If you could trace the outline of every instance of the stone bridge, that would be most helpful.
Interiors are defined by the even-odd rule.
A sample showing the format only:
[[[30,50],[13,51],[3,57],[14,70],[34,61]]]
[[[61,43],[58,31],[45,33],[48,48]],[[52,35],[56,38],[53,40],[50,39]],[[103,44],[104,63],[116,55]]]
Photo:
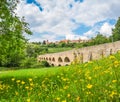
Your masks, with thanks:
[[[103,57],[104,56],[108,56],[108,55],[116,53],[119,49],[120,51],[120,41],[116,41],[118,42],[109,43],[98,45],[87,47],[76,49],[71,50],[57,53],[55,53],[40,55],[38,57],[38,61],[44,61],[44,60],[48,62],[50,65],[57,66],[62,66],[69,65],[74,61],[77,59],[79,59],[79,62],[82,63],[87,62],[93,60],[99,59]]]

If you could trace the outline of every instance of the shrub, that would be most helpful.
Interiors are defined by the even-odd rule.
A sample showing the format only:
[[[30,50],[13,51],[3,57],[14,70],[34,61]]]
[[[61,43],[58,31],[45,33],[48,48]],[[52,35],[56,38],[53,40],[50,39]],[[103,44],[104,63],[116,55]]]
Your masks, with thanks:
[[[50,64],[46,61],[41,61],[40,63],[42,67],[50,67]]]

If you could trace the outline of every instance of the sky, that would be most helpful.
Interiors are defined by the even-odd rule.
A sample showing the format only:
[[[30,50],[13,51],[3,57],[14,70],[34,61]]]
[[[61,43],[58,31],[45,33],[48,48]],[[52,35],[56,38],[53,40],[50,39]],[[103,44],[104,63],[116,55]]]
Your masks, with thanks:
[[[17,9],[16,12],[20,17],[24,16],[25,17],[25,21],[30,24],[29,25],[30,29],[33,33],[31,36],[25,35],[27,39],[29,39],[30,42],[41,42],[44,40],[52,41],[52,42],[65,39],[73,40],[82,39],[88,39],[96,36],[96,34],[100,33],[108,37],[109,36],[112,34],[112,30],[114,27],[118,18],[120,15],[120,1],[118,0],[21,0],[21,2],[17,5]]]

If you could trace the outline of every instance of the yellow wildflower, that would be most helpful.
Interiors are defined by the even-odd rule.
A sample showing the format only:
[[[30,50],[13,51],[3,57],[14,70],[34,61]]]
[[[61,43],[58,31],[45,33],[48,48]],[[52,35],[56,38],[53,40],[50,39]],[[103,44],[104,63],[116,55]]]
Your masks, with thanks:
[[[68,89],[68,86],[64,86],[63,90],[64,88],[65,90]]]
[[[111,55],[109,58],[109,59],[114,60],[115,58],[115,56]]]
[[[58,97],[55,99],[58,101],[60,101],[60,98]]]
[[[91,89],[93,85],[89,84],[87,86],[88,89]]]
[[[64,102],[68,102],[65,100],[61,101]]]
[[[28,97],[27,102],[30,102],[30,99]]]
[[[15,81],[18,83],[20,83],[20,80]]]
[[[21,84],[25,84],[24,80],[23,82],[22,80]]]
[[[30,90],[33,90],[32,86],[31,88],[30,86]]]
[[[116,80],[112,80],[113,83],[116,83],[118,81]]]
[[[16,79],[14,78],[10,79],[13,81]]]
[[[119,62],[118,61],[114,61],[114,66],[117,67],[119,66]]]
[[[29,89],[29,87],[27,86],[24,88]]]
[[[113,91],[112,91],[110,95],[110,97],[114,98],[112,97],[118,93],[114,91]]]
[[[71,95],[69,94],[67,94],[68,99]]]
[[[65,78],[61,79],[64,81],[67,81],[67,79]]]
[[[88,77],[88,80],[91,80],[91,77]]]
[[[30,86],[33,86],[35,84],[31,83],[30,82]]]
[[[29,78],[29,81],[32,81],[32,78]]]
[[[78,96],[76,99],[76,101],[80,101],[80,97]]]

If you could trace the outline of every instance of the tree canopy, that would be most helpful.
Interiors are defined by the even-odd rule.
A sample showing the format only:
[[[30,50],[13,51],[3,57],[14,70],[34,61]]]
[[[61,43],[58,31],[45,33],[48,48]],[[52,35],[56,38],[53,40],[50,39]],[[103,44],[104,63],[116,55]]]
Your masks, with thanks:
[[[119,17],[116,24],[115,23],[115,27],[112,31],[113,36],[112,34],[112,36],[114,41],[116,41],[120,40],[120,17]]]
[[[4,0],[0,1],[0,66],[5,66],[9,67],[14,66],[14,67],[19,66],[20,62],[24,57],[25,52],[25,48],[26,40],[24,36],[25,32],[27,34],[32,34],[32,32],[30,31],[28,27],[28,23],[26,23],[24,17],[22,18],[18,17],[16,13],[15,12],[16,7],[19,2],[18,0]]]

